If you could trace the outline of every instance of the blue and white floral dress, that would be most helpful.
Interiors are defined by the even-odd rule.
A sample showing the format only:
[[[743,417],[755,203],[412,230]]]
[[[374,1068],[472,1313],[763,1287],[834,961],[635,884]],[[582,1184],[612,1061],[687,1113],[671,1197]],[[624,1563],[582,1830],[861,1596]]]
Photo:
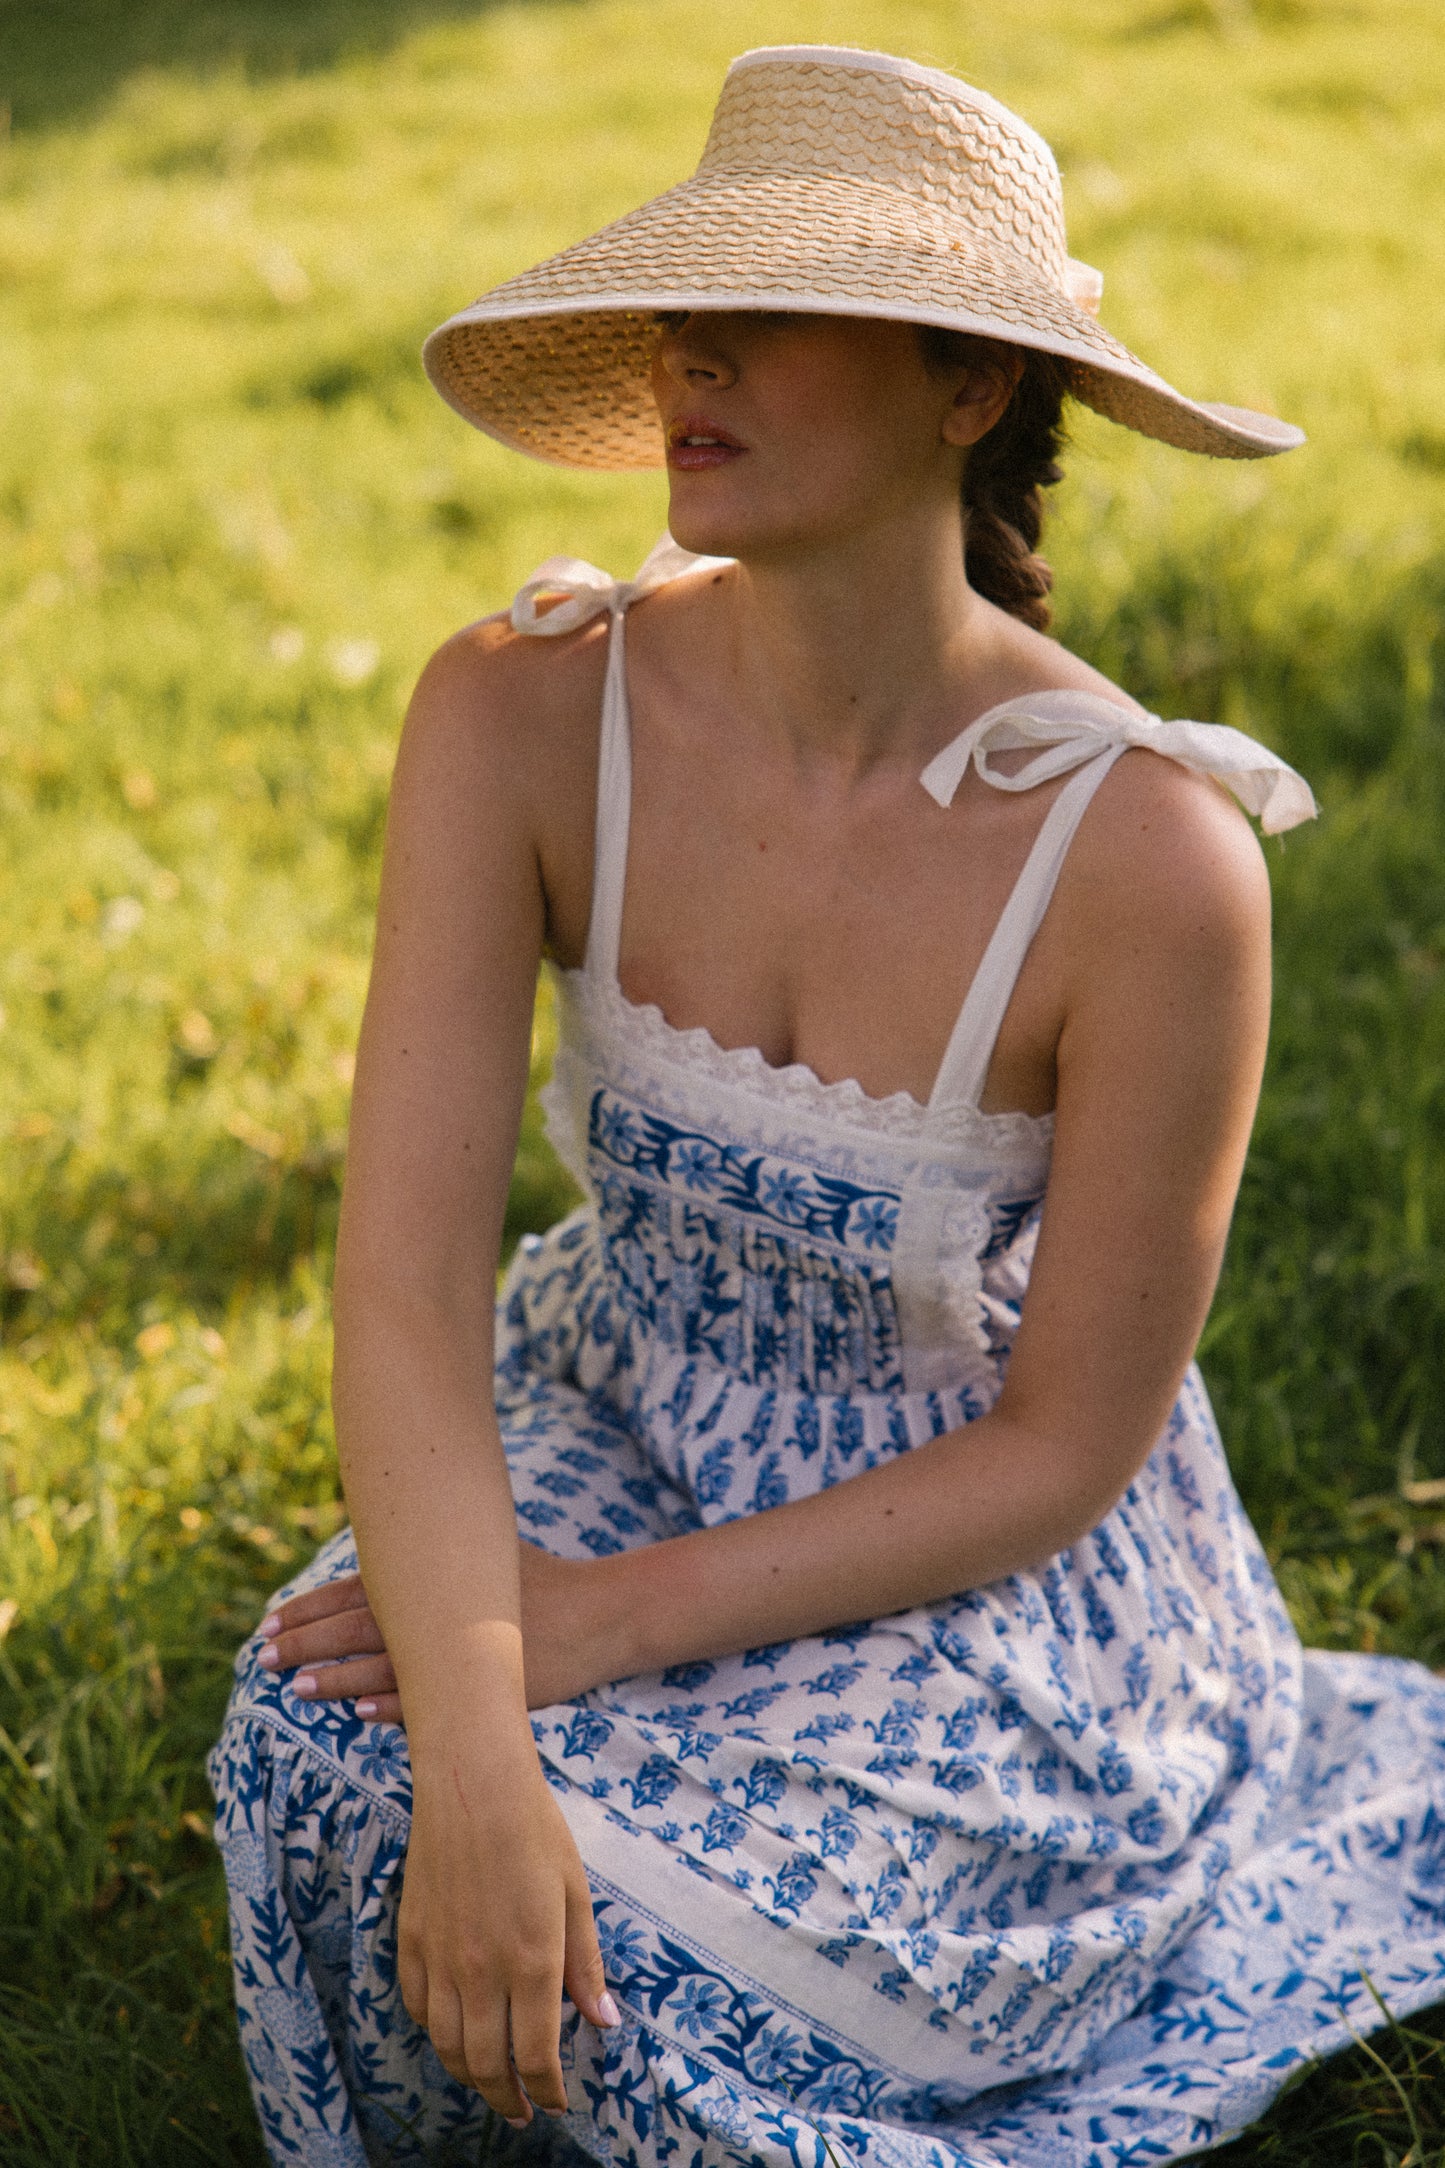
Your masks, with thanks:
[[[1231,1482],[1201,1380],[1193,1370],[1147,1466],[1099,1527],[1043,1569],[894,1617],[612,1684],[534,1715],[536,1743],[588,1868],[620,2029],[604,2035],[564,2011],[572,2137],[617,2168],[822,2168],[825,2157],[886,2168],[1123,2168],[1208,2147],[1251,2121],[1297,2065],[1379,2022],[1367,1978],[1397,2013],[1445,1997],[1445,1688],[1413,1664],[1302,1651]],[[518,628],[552,633],[611,610],[594,905],[585,966],[560,976],[561,1044],[547,1107],[554,1137],[588,1202],[543,1238],[524,1241],[498,1303],[497,1395],[523,1535],[562,1556],[600,1556],[807,1496],[977,1417],[995,1401],[1020,1313],[1049,1168],[1050,1120],[980,1112],[978,1097],[1007,999],[1088,799],[1125,746],[1145,745],[1221,778],[1274,829],[1312,808],[1299,778],[1238,732],[1138,718],[1092,696],[1049,694],[991,712],[930,766],[923,781],[946,804],[968,764],[1005,789],[1068,772],[968,997],[929,1103],[770,1066],[625,999],[616,972],[631,791],[622,623],[627,602],[693,562],[665,544],[630,587],[571,561],[553,561],[517,600]],[[296,1696],[258,1665],[252,1640],[211,1766],[228,1877],[241,2034],[271,2155],[310,2168],[483,2155],[489,2111],[446,2076],[397,1991],[394,1931],[411,1796],[404,1734]],[[308,1587],[355,1565],[343,1535],[292,1585]],[[991,753],[1036,747],[1023,775],[1000,776]]]

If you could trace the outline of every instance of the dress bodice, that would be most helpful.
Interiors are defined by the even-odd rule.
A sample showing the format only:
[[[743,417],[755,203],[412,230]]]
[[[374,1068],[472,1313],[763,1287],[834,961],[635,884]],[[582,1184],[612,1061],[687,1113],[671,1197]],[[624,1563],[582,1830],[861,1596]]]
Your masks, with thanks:
[[[606,609],[612,622],[602,717],[593,906],[583,966],[558,973],[559,1051],[544,1104],[553,1143],[600,1213],[621,1301],[632,1304],[638,1330],[672,1338],[696,1303],[698,1274],[716,1280],[718,1324],[706,1353],[741,1385],[817,1392],[965,1390],[979,1407],[992,1400],[1022,1299],[1049,1162],[1052,1117],[983,1112],[978,1103],[1003,1015],[1079,824],[1113,762],[1130,746],[1145,746],[1225,782],[1270,831],[1290,826],[1315,810],[1307,785],[1266,749],[1234,730],[1192,722],[1164,723],[1094,695],[1058,691],[1010,701],[979,717],[924,769],[920,785],[947,806],[970,764],[993,787],[1014,792],[1065,775],[965,998],[929,1099],[869,1096],[852,1079],[827,1084],[805,1065],[771,1066],[756,1048],[724,1049],[702,1028],[682,1030],[622,993],[617,974],[631,800],[631,750],[625,666],[625,617],[629,602],[667,581],[726,561],[694,558],[664,537],[635,581],[621,584],[575,559],[550,559],[520,592],[512,613],[517,630],[542,637],[571,631]],[[777,1321],[781,1280],[809,1288],[806,1319]],[[1001,773],[993,757],[1023,748],[1035,756],[1020,773]]]

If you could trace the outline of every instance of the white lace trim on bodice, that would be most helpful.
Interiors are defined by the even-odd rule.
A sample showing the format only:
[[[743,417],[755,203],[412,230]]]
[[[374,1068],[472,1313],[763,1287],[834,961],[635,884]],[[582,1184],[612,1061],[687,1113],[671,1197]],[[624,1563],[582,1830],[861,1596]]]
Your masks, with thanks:
[[[768,1103],[776,1113],[899,1141],[955,1146],[983,1142],[1005,1157],[1046,1151],[1055,1121],[1051,1112],[1036,1116],[1020,1111],[988,1112],[962,1101],[934,1107],[903,1089],[881,1097],[870,1095],[852,1077],[826,1082],[807,1063],[771,1064],[756,1046],[725,1047],[704,1027],[675,1027],[657,1005],[632,1002],[618,987],[578,969],[554,974],[573,997],[585,1002],[595,1022],[651,1059],[713,1087]]]

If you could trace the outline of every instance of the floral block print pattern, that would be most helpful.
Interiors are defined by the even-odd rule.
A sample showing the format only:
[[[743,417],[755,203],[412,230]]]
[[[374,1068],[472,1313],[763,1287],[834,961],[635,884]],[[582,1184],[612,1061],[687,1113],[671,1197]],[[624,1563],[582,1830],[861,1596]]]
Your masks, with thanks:
[[[602,2035],[565,2011],[570,2133],[593,2157],[619,2163],[783,2161],[825,2168],[824,2136],[837,2159],[921,2168],[1112,2168],[1163,2161],[1220,2140],[1254,2117],[1304,2055],[1326,2052],[1377,2021],[1365,1974],[1399,2012],[1445,1996],[1445,1816],[1418,1802],[1445,1750],[1445,1688],[1415,1669],[1375,1658],[1309,1657],[1289,1797],[1247,1872],[1218,1883],[1193,1932],[1124,2019],[1073,2070],[960,2098],[967,2088],[915,2081],[709,1951],[696,1935],[597,1876],[594,1902],[607,1973],[625,2013],[621,2033]],[[272,2158],[313,2164],[482,2157],[489,2119],[480,2101],[448,2078],[401,2005],[395,1974],[395,1920],[411,1798],[405,1740],[398,1730],[296,1702],[285,1683],[254,1667],[255,1643],[246,1649],[231,1719],[212,1764],[231,1899],[242,2037]],[[591,1697],[538,1719],[574,1768],[598,1767],[615,1732]],[[822,1809],[768,1900],[788,1912],[820,1865],[848,1845],[845,1822]],[[677,1759],[660,1752],[622,1795],[663,1806],[678,1793]],[[732,1859],[746,1835],[746,1813],[715,1802],[698,1844]],[[355,1552],[343,1534],[295,1586],[353,1570]],[[908,1984],[882,1967],[872,1983],[885,2008],[900,2009]],[[995,1931],[963,1990],[976,1989],[1004,1938]],[[754,1801],[778,1782],[767,1773],[753,1784]],[[610,1502],[589,1485],[584,1512]],[[777,1665],[753,1668],[775,1685]],[[949,2024],[937,2005],[924,2023]]]

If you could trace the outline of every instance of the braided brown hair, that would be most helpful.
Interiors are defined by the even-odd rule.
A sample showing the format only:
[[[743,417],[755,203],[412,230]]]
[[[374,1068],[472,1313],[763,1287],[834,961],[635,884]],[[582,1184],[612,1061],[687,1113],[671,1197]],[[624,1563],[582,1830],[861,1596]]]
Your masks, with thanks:
[[[1051,568],[1037,552],[1046,513],[1042,492],[1063,479],[1058,457],[1064,439],[1063,402],[1069,388],[1068,365],[1057,356],[1030,349],[1014,349],[1022,354],[1022,372],[1001,420],[969,451],[962,484],[966,575],[975,591],[1038,630],[1047,630],[1052,614],[1048,598],[1054,581]],[[988,350],[985,343],[940,327],[926,326],[921,331],[926,361],[939,369],[982,359]]]

